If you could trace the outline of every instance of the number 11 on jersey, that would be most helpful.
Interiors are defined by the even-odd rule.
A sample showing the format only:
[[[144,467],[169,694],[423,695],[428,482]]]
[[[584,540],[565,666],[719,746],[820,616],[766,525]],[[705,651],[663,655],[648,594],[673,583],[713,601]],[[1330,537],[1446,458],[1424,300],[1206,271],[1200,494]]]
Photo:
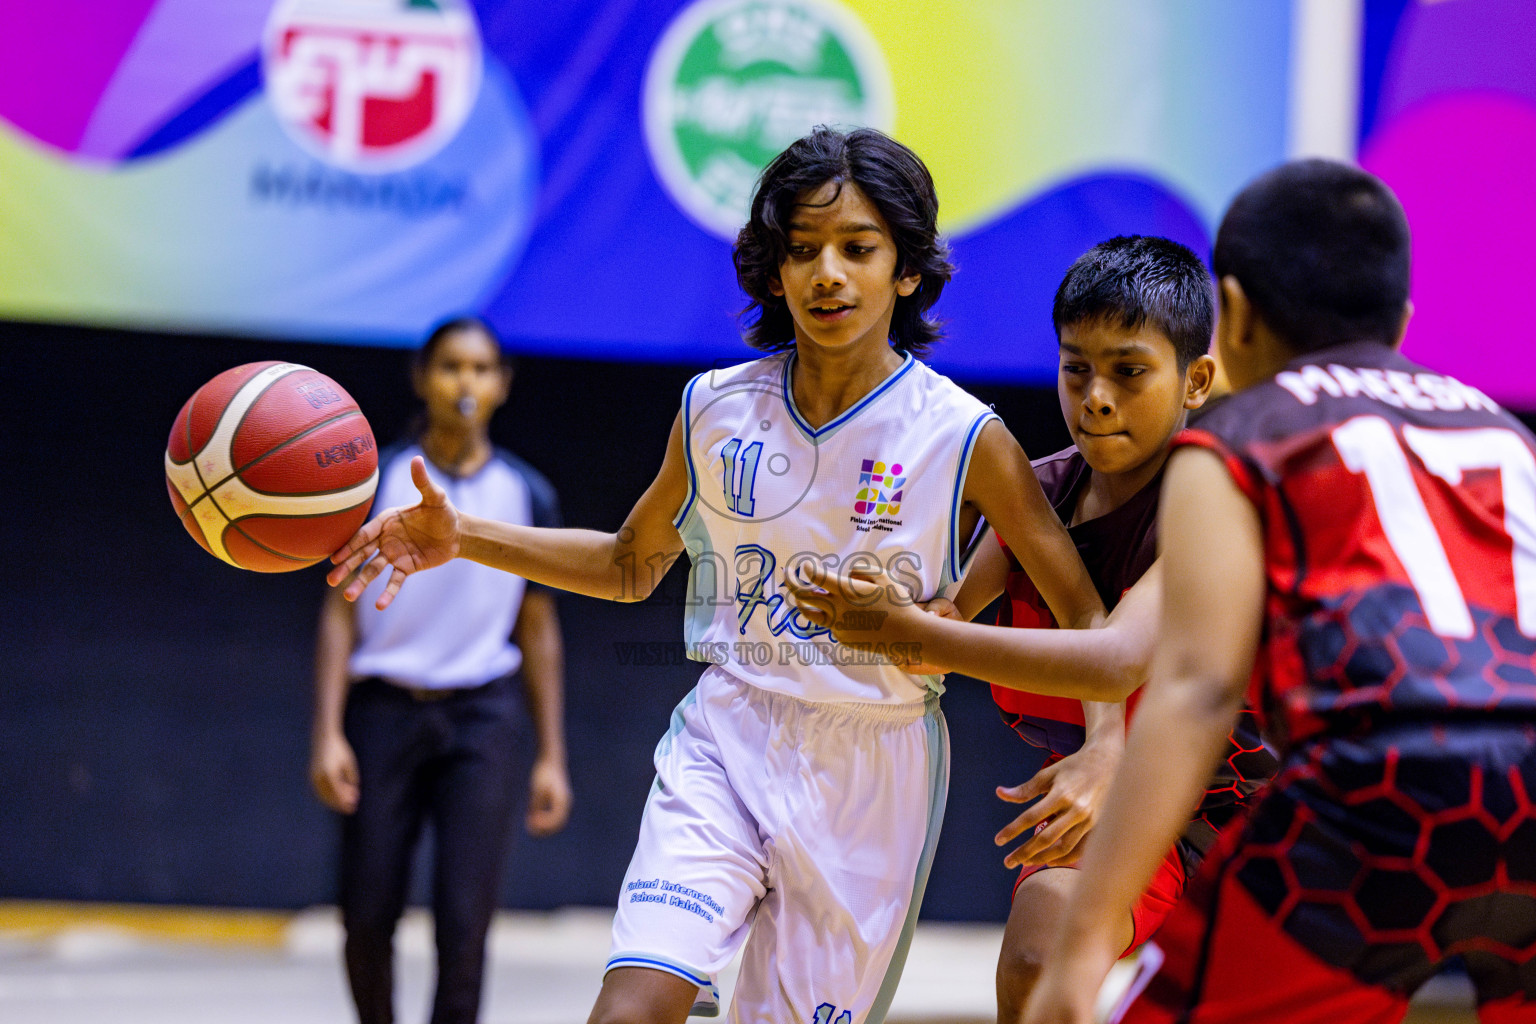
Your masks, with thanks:
[[[733,513],[746,517],[752,516],[755,505],[753,494],[757,472],[763,446],[761,441],[749,443],[743,452],[741,438],[732,438],[722,448],[721,455],[724,465],[724,477],[723,481],[726,504]],[[739,469],[737,457],[741,455]]]

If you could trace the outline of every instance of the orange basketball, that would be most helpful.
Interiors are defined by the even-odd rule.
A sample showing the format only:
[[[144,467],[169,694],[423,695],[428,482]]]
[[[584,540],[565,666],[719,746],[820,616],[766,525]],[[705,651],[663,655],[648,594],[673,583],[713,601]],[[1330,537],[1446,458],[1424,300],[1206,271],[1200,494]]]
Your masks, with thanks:
[[[329,377],[303,365],[271,361],[240,365],[215,376],[189,399],[174,421],[164,459],[170,499],[185,528],[207,551],[237,567],[264,572],[282,572],[310,566],[333,553],[365,522],[378,483],[377,450],[371,429],[353,399]]]

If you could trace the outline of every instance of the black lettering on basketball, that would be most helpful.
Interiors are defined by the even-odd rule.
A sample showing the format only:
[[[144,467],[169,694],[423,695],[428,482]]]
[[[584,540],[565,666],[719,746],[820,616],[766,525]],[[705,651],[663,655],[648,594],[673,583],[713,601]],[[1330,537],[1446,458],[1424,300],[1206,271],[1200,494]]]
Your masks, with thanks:
[[[349,440],[315,452],[314,456],[318,465],[322,468],[344,462],[355,462],[362,454],[373,450],[374,446],[371,437],[359,435]]]

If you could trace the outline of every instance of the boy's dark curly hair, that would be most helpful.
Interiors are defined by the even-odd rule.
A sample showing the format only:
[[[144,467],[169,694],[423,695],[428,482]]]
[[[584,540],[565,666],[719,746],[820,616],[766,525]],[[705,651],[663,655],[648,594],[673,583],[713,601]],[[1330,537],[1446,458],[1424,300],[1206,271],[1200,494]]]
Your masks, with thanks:
[[[930,173],[913,151],[881,132],[865,128],[844,133],[821,125],[776,157],[761,173],[753,198],[750,217],[738,236],[732,251],[739,284],[751,301],[742,314],[748,321],[744,334],[748,345],[770,353],[794,347],[794,324],[785,299],[771,293],[768,282],[779,279],[780,268],[787,257],[788,227],[793,209],[809,193],[829,182],[856,184],[886,220],[897,251],[896,276],[922,275],[914,294],[897,298],[891,329],[892,346],[899,352],[920,355],[943,334],[939,323],[926,314],[954,272],[947,245],[936,231],[938,202]]]

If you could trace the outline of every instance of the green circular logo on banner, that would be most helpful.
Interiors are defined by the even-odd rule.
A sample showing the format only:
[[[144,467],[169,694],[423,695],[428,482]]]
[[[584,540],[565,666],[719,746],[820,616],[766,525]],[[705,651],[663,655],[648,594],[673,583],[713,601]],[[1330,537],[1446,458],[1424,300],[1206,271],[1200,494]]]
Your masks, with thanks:
[[[747,217],[753,185],[762,168],[776,155],[815,126],[892,128],[892,86],[883,55],[863,23],[834,0],[700,0],[681,11],[660,37],[648,67],[644,91],[644,125],[649,151],[659,177],[675,202],[696,223],[722,238],[733,239]]]

